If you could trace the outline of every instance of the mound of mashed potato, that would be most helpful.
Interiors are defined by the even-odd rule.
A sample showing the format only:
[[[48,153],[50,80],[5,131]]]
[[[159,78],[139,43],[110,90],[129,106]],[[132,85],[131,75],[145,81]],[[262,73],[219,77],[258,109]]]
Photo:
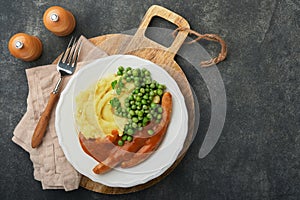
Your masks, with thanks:
[[[112,107],[110,104],[110,100],[114,97],[115,93],[111,86],[112,82],[119,79],[119,77],[113,74],[99,80],[98,82],[92,85],[86,90],[80,92],[76,99],[76,111],[75,115],[76,123],[79,133],[80,131],[87,139],[91,138],[95,138],[104,137],[111,134],[113,130],[118,130],[119,134],[123,133],[123,126],[127,123],[127,119],[119,117],[114,115]],[[123,94],[124,97],[127,94]]]

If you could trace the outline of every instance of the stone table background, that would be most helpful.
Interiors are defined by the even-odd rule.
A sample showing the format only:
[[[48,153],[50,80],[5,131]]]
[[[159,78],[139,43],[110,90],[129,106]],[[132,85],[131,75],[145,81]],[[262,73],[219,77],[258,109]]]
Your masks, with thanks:
[[[296,0],[261,0],[245,1],[205,0],[174,1],[170,0],[128,1],[121,0],[111,1],[78,1],[70,0],[60,1],[50,0],[46,1],[38,0],[7,1],[1,0],[0,5],[0,73],[0,137],[0,199],[145,199],[300,199],[300,102],[299,98],[300,90],[299,68],[300,54],[300,2]],[[162,5],[176,12],[187,19],[193,29],[201,33],[216,33],[222,36],[228,44],[229,53],[227,61],[217,65],[223,78],[227,94],[227,116],[224,128],[219,141],[211,153],[203,159],[198,159],[198,151],[209,122],[210,112],[209,96],[201,78],[193,78],[192,83],[200,96],[201,121],[197,137],[183,160],[169,176],[151,188],[131,194],[114,196],[95,193],[82,188],[68,193],[61,190],[43,191],[39,182],[34,180],[32,164],[27,153],[11,142],[12,132],[26,110],[26,101],[28,90],[25,69],[52,62],[66,46],[69,37],[56,37],[43,26],[42,15],[47,8],[54,5],[60,5],[70,10],[77,19],[76,35],[81,33],[89,38],[104,34],[117,33],[137,27],[146,11],[152,4]],[[37,61],[25,63],[10,56],[7,47],[8,39],[17,32],[24,32],[38,36],[43,43],[44,53]],[[212,54],[219,50],[218,44],[200,43]],[[153,26],[161,26],[161,23],[152,23]]]

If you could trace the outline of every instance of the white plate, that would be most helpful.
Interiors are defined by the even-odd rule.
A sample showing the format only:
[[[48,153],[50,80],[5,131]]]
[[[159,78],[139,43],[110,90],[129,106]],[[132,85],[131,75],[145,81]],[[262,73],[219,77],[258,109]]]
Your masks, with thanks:
[[[183,96],[177,84],[165,70],[153,63],[135,56],[125,55],[114,55],[97,60],[87,65],[72,76],[66,87],[62,93],[57,106],[55,124],[58,140],[67,159],[77,171],[94,181],[112,187],[130,187],[147,182],[157,177],[163,173],[175,162],[177,157],[183,146],[188,130],[188,115],[187,110]],[[167,132],[163,141],[156,152],[144,162],[132,168],[124,169],[118,167],[111,171],[105,174],[99,175],[93,173],[92,169],[97,165],[97,161],[86,154],[82,149],[80,145],[74,121],[74,97],[81,91],[87,89],[90,85],[94,83],[102,76],[117,72],[117,67],[121,65],[125,67],[129,66],[133,68],[146,68],[151,72],[152,78],[167,86],[167,90],[171,92],[173,100],[173,108],[171,120]]]

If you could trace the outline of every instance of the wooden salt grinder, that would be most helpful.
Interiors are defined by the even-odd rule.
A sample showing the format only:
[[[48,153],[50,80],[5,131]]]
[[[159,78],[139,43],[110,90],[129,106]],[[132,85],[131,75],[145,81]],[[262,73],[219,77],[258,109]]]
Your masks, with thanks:
[[[8,47],[11,54],[17,58],[18,58],[25,61],[32,61],[37,59],[41,55],[42,51],[42,44],[38,37],[26,34],[27,33],[18,33],[14,35],[13,35],[9,41]]]
[[[52,6],[46,10],[43,16],[43,21],[46,28],[53,33],[58,36],[64,36],[68,35],[73,32],[74,29],[76,24],[75,18],[71,12],[61,7],[57,6]]]

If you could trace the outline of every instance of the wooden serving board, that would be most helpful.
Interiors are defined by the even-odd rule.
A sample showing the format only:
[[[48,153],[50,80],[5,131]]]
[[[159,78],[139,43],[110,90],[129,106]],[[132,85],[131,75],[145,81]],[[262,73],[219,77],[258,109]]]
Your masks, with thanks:
[[[189,123],[189,128],[187,137],[182,152],[173,165],[162,175],[144,184],[128,188],[109,187],[99,183],[94,182],[83,175],[80,185],[86,189],[101,193],[110,194],[123,194],[138,191],[149,187],[157,183],[165,177],[177,166],[184,156],[184,155],[192,140],[194,129],[195,114],[194,111],[194,101],[191,89],[185,75],[178,64],[175,62],[174,58],[177,52],[187,37],[188,32],[179,32],[175,38],[172,44],[169,48],[163,46],[145,37],[145,32],[151,20],[155,16],[160,17],[182,28],[189,28],[188,22],[183,18],[177,14],[162,7],[155,5],[149,8],[134,36],[119,34],[112,34],[91,38],[90,41],[110,55],[119,54],[125,54],[134,55],[149,60],[165,69],[176,81],[183,94],[188,111]]]

